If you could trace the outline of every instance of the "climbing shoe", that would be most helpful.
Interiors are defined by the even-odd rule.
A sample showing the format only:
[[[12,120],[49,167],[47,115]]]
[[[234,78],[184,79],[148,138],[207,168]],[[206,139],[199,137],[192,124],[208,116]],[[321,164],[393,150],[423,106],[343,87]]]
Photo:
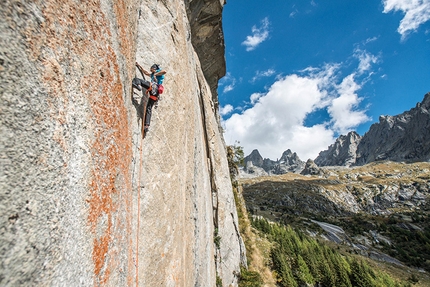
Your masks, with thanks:
[[[137,78],[134,78],[132,82],[132,86],[140,91],[142,90],[142,87],[141,87]]]
[[[139,90],[140,92],[142,89],[140,85],[137,85],[133,84],[133,88],[135,88]]]

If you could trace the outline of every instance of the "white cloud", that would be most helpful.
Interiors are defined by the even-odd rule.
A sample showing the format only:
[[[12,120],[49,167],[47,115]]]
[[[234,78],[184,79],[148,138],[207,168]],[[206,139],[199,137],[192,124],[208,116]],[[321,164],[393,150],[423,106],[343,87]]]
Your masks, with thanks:
[[[371,37],[373,38],[369,38],[364,41],[364,44],[368,44],[368,43],[376,41],[378,38],[379,37]]]
[[[251,51],[255,49],[255,48],[269,37],[269,27],[270,23],[267,17],[261,21],[261,26],[257,28],[256,26],[252,26],[252,35],[246,37],[246,40],[241,43],[246,46],[246,51]]]
[[[255,93],[250,96],[251,107],[244,110],[240,113],[233,113],[231,117],[223,121],[226,143],[231,144],[238,140],[243,147],[246,155],[254,149],[258,149],[263,157],[274,159],[279,158],[286,149],[290,149],[298,154],[301,160],[314,159],[320,151],[324,150],[335,141],[335,137],[339,134],[345,134],[359,125],[369,120],[365,110],[359,107],[362,99],[357,93],[362,87],[362,83],[357,82],[357,77],[371,69],[370,65],[374,60],[369,53],[361,51],[357,68],[346,77],[340,78],[340,64],[327,64],[321,68],[310,67],[297,74],[288,75],[279,79],[271,85],[266,93]],[[321,112],[323,109],[329,116],[325,122],[319,122],[305,125],[306,121],[310,114]]]
[[[233,106],[229,104],[225,105],[225,106],[220,108],[219,111],[221,116],[224,116],[232,112],[233,110]]]
[[[265,71],[257,71],[255,76],[252,78],[250,82],[252,82],[252,83],[261,78],[265,77],[269,77],[275,74],[276,73],[275,70],[271,69],[269,69]]]
[[[378,62],[379,58],[363,50],[357,48],[354,52],[354,56],[359,60],[358,74],[362,74],[370,70],[372,64],[374,64]]]
[[[360,124],[366,122],[370,120],[368,116],[366,115],[364,110],[357,110],[357,108],[362,99],[355,93],[362,87],[354,81],[354,74],[350,74],[345,78],[343,80],[339,86],[337,86],[338,96],[332,100],[330,104],[327,109],[332,119],[333,125],[332,129],[337,132],[341,134],[345,134],[349,132],[352,128],[356,127]]]
[[[397,30],[401,35],[402,39],[404,39],[410,31],[416,31],[420,25],[430,20],[430,0],[383,0],[384,9],[383,13],[388,13],[392,11],[401,11],[405,14],[403,19],[401,21],[399,26]]]
[[[300,157],[306,159],[316,157],[315,151],[321,151],[334,141],[333,136],[333,132],[321,125],[317,125],[310,127],[302,126],[307,115],[313,111],[326,96],[318,87],[321,81],[320,79],[309,77],[301,77],[297,75],[289,75],[274,83],[266,94],[260,95],[255,103],[255,98],[250,100],[256,104],[253,107],[245,110],[240,114],[236,113],[224,122],[226,132],[225,135],[226,142],[240,141],[244,148],[247,155],[256,147],[264,157],[268,157],[274,159],[281,156],[282,152],[289,148],[298,153]]]
[[[258,101],[260,97],[264,95],[265,94],[259,93],[253,93],[250,97],[251,104],[253,105]]]
[[[229,92],[233,90],[235,86],[235,80],[233,83],[224,87],[223,92],[224,93],[225,93]]]
[[[291,18],[294,18],[295,16],[298,12],[298,11],[296,8],[294,11],[289,14],[290,19]]]
[[[219,84],[220,86],[224,85],[229,82],[233,81],[234,78],[229,71],[228,73],[227,71],[226,75],[219,80]]]
[[[224,86],[223,91],[223,93],[226,93],[232,91],[235,87],[236,83],[236,79],[229,73],[227,73],[224,77],[220,79],[219,84],[220,88],[222,86]]]

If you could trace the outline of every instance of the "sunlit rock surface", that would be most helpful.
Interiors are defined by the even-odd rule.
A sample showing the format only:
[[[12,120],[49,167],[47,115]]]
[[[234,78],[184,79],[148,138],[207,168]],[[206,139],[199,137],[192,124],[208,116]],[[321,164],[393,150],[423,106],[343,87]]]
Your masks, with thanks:
[[[218,276],[223,282],[223,286],[236,286],[241,263],[245,264],[245,249],[238,233],[237,218],[226,158],[225,146],[219,128],[215,95],[211,91],[225,71],[223,39],[220,23],[223,1],[107,1],[67,1],[3,1],[0,10],[0,57],[1,115],[0,228],[1,264],[0,285],[11,286],[214,286]],[[143,141],[141,131],[142,93],[131,88],[132,78],[140,75],[135,67],[136,60],[147,69],[155,62],[167,71],[162,99],[153,113],[150,130]],[[212,56],[198,52],[203,46],[208,36],[218,59],[215,66]],[[212,15],[210,22],[200,22],[204,15]],[[197,37],[202,45],[197,49],[193,40]],[[190,24],[190,14],[200,20]]]

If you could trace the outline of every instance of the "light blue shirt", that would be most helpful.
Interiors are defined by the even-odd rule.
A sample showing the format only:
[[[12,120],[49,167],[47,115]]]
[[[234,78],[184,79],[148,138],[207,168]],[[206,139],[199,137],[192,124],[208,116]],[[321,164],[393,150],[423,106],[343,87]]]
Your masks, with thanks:
[[[162,75],[158,76],[155,76],[157,81],[158,85],[161,85],[163,83],[165,76],[166,75]],[[156,70],[156,72],[151,74],[151,79],[153,82],[154,78],[154,74],[159,72],[160,70],[161,72],[161,69],[157,69],[159,70]]]

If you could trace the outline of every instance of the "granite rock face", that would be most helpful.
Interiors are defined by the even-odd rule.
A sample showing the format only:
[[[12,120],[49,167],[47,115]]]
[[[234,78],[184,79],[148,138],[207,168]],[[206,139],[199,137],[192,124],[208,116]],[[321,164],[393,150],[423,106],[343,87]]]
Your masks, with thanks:
[[[361,139],[360,135],[353,131],[347,134],[346,136],[342,135],[337,139],[335,143],[329,146],[327,150],[320,152],[318,156],[315,160],[315,163],[319,166],[350,166],[356,162],[356,151]]]
[[[263,167],[264,160],[257,149],[254,149],[249,155],[244,158],[244,166],[239,168],[239,177],[242,178],[257,177],[262,176],[266,176],[269,174],[263,169],[262,165]]]
[[[376,161],[384,160],[397,161],[430,161],[430,93],[426,93],[422,102],[417,104],[416,107],[399,115],[393,116],[380,116],[379,122],[372,125],[367,133],[362,138],[355,132],[350,132],[347,136],[342,135],[326,150],[321,152],[315,160],[315,163],[319,166],[345,166],[362,165]]]
[[[218,40],[218,55],[223,54],[222,29],[211,22],[189,24],[189,15],[203,15],[201,11],[209,11],[220,20],[223,1],[200,1],[102,0],[77,2],[73,1],[6,1],[0,6],[0,76],[2,115],[0,119],[0,145],[1,157],[0,184],[0,247],[0,286],[215,286],[217,277],[221,278],[224,286],[236,286],[241,264],[245,264],[245,250],[240,237],[224,142],[220,133],[212,86],[207,80],[224,73],[224,62],[219,62],[218,67],[210,64],[213,58],[198,52],[192,38],[213,28],[212,45]],[[143,141],[141,132],[142,94],[131,86],[132,78],[140,76],[135,67],[136,60],[146,68],[156,62],[167,72],[162,99],[153,111],[150,131]]]
[[[430,161],[430,93],[427,93],[422,102],[417,104],[416,107],[399,115],[393,116],[381,116],[378,123],[373,124],[368,131],[363,137],[357,149],[357,154],[356,165],[361,165],[375,161],[381,160],[404,161]]]
[[[284,152],[279,160],[278,169],[274,171],[277,174],[283,174],[287,172],[292,172],[297,173],[301,171],[305,166],[305,162],[301,160],[295,152],[293,153],[289,148],[288,150]]]
[[[225,0],[214,0],[210,1],[204,0],[185,0],[189,22],[191,26],[191,40],[199,58],[201,60],[202,70],[209,85],[212,93],[212,101],[218,109],[218,99],[217,94],[218,80],[226,75],[225,50],[222,26],[222,9],[226,2]]]

